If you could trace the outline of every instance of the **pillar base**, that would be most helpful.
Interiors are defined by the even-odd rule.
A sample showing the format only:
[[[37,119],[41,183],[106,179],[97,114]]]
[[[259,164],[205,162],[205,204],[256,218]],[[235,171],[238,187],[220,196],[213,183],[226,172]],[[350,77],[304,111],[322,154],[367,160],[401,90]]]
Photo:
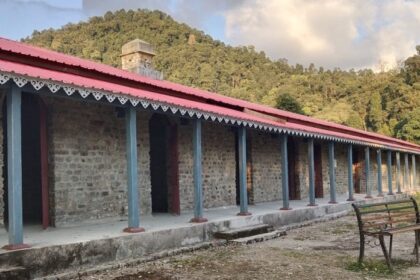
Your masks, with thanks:
[[[353,198],[349,198],[345,201],[355,201],[355,199]]]
[[[384,195],[385,194],[381,193],[376,196],[378,197],[384,197]]]
[[[128,227],[124,229],[123,232],[130,233],[137,233],[144,232],[145,230],[144,228],[140,227]]]
[[[392,193],[387,193],[387,195],[394,195],[394,193],[390,192]]]
[[[248,212],[240,212],[236,215],[239,216],[249,216],[253,214],[249,212]]]
[[[367,195],[366,194],[365,199],[372,199],[373,197],[371,195]]]
[[[314,207],[319,205],[315,203],[314,204],[310,203],[306,206]]]
[[[195,217],[191,219],[190,222],[193,223],[204,223],[208,221],[209,220],[203,217]]]
[[[286,210],[287,211],[288,210],[292,210],[292,208],[288,207],[283,207],[278,210]]]
[[[401,193],[403,192],[400,191],[396,192],[396,194],[403,194]]]
[[[2,249],[11,251],[14,250],[20,250],[29,248],[32,246],[25,244],[8,244],[10,245],[6,245],[2,247]]]
[[[336,201],[330,201],[327,203],[332,204],[338,204],[338,202]]]

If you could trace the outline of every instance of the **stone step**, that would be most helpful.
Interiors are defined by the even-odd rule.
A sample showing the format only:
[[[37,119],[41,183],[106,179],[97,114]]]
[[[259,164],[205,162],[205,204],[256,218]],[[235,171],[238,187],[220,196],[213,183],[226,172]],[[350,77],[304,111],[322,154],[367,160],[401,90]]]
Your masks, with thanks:
[[[270,232],[256,235],[252,236],[235,239],[228,241],[229,243],[246,245],[249,244],[275,239],[279,237],[284,236],[287,234],[285,230],[277,230]]]
[[[258,224],[256,225],[239,228],[231,229],[226,231],[216,232],[214,233],[214,237],[218,239],[232,240],[235,239],[247,237],[256,235],[266,233],[273,231],[273,230],[272,226],[265,224]]]
[[[15,267],[7,266],[5,267],[0,267],[0,280],[4,280],[19,279],[25,280],[23,279],[30,279],[28,271],[23,267]]]

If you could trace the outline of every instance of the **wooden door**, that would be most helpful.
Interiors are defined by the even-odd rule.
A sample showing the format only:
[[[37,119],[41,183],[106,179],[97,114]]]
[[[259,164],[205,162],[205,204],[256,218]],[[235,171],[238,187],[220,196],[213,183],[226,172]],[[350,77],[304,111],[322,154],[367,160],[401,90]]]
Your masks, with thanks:
[[[314,165],[315,171],[315,197],[318,198],[322,198],[323,196],[323,187],[322,168],[322,146],[320,145],[314,145],[314,159],[315,167]]]

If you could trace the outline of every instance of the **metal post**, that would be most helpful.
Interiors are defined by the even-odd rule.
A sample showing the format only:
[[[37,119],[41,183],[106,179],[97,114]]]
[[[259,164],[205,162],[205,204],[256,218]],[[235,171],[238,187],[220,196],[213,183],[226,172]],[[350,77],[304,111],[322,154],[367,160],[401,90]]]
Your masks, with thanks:
[[[388,184],[388,195],[393,195],[392,182],[392,153],[389,149],[387,152],[387,166]]]
[[[191,220],[191,222],[198,223],[207,222],[207,219],[203,217],[203,208],[202,185],[202,147],[201,140],[202,136],[201,132],[202,128],[202,124],[201,119],[194,119],[193,122],[193,167],[194,189],[194,216]]]
[[[308,156],[309,186],[309,202],[308,206],[316,206],[315,199],[315,184],[314,179],[315,181],[314,161],[314,141],[311,137],[308,140]]]
[[[378,175],[377,182],[378,196],[383,196],[382,183],[382,154],[380,149],[378,149],[377,152],[377,177]]]
[[[248,211],[248,207],[247,184],[247,169],[246,162],[247,164],[246,153],[246,128],[241,126],[238,130],[238,149],[239,171],[239,177],[240,199],[240,213],[238,213],[239,216],[243,216],[252,215]]]
[[[282,193],[283,207],[279,210],[289,210],[291,209],[289,205],[289,190],[288,169],[288,156],[287,147],[288,137],[286,134],[282,134],[284,135],[281,135],[281,165],[282,189]]]
[[[347,148],[347,155],[348,179],[348,188],[349,196],[347,200],[348,201],[354,201],[353,190],[354,186],[353,185],[353,153],[352,144],[349,144]]]
[[[366,197],[364,198],[372,198],[371,190],[371,186],[369,181],[370,177],[370,151],[369,147],[366,147],[365,150],[365,167],[366,185]]]
[[[416,161],[416,155],[411,155],[411,167],[413,175],[413,188],[417,188],[417,178]]]
[[[334,142],[329,142],[328,145],[329,166],[329,170],[330,188],[330,199],[329,203],[333,204],[337,203],[336,196],[336,183],[335,164],[334,146]]]
[[[3,247],[4,249],[11,250],[26,248],[30,246],[23,243],[23,227],[22,204],[22,165],[21,122],[21,91],[18,87],[14,86],[7,91],[7,176],[8,199],[9,237],[9,244]]]
[[[136,112],[135,108],[130,107],[125,110],[126,128],[126,142],[127,164],[128,204],[128,227],[124,229],[124,232],[133,233],[139,232],[143,232],[144,228],[139,227],[140,221],[139,212],[139,208],[138,177],[137,142],[137,135]]]
[[[400,153],[398,152],[396,152],[396,163],[397,167],[396,174],[397,194],[401,194],[401,170],[400,157]]]
[[[406,152],[404,155],[404,186],[405,190],[410,189],[409,170],[409,166],[408,155]]]

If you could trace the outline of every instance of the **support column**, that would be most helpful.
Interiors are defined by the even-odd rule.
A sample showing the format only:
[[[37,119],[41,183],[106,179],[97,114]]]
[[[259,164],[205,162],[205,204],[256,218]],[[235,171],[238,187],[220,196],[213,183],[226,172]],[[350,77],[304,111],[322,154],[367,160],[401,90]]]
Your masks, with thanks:
[[[288,156],[287,147],[288,137],[286,134],[282,134],[284,135],[281,135],[281,167],[282,189],[282,193],[283,207],[279,210],[289,210],[291,209],[289,205],[289,190],[288,169]]]
[[[380,149],[378,149],[377,152],[377,182],[378,196],[381,197],[383,196],[382,183],[382,154]]]
[[[308,140],[308,158],[309,188],[309,202],[308,206],[317,206],[315,202],[315,181],[314,160],[314,141],[311,137]]]
[[[14,86],[7,91],[7,164],[7,176],[8,198],[8,212],[9,226],[8,230],[9,238],[9,244],[3,247],[5,250],[14,250],[30,247],[23,243],[23,227],[22,204],[22,172],[21,129],[21,91],[18,87]]]
[[[354,201],[353,190],[354,186],[353,185],[353,148],[352,144],[349,144],[347,148],[347,158],[348,176],[348,191],[349,195],[347,201]]]
[[[246,153],[246,128],[241,126],[238,130],[238,149],[239,171],[239,178],[240,200],[240,213],[237,214],[240,216],[247,216],[252,214],[248,211],[248,207],[247,184],[247,167],[246,162],[247,164]]]
[[[139,206],[138,178],[138,170],[137,147],[137,128],[136,111],[134,107],[130,107],[125,110],[126,128],[126,144],[127,164],[128,204],[128,227],[124,229],[124,232],[132,233],[143,232],[144,228],[140,227]]]
[[[330,199],[329,203],[333,204],[337,203],[336,196],[336,180],[335,167],[334,142],[329,142],[328,145],[329,168],[330,190]]]
[[[397,194],[401,194],[402,193],[401,188],[401,170],[400,157],[400,153],[398,152],[396,152],[396,163],[397,167],[396,172],[396,178],[397,190]]]
[[[372,198],[371,188],[370,181],[370,151],[369,147],[366,147],[365,150],[365,168],[366,186],[366,197],[364,198]]]
[[[193,168],[194,190],[194,216],[190,221],[194,223],[198,223],[207,222],[207,219],[203,217],[203,207],[202,184],[202,146],[201,142],[202,136],[202,123],[201,119],[194,119],[193,122]]]
[[[387,168],[388,186],[388,195],[393,195],[392,182],[392,153],[389,149],[387,152]]]
[[[406,152],[404,155],[404,188],[406,191],[410,189],[409,171],[409,166],[408,155]]]
[[[413,153],[412,158],[412,171],[413,181],[412,179],[413,183],[413,188],[416,189],[417,187],[416,166],[416,157]]]

